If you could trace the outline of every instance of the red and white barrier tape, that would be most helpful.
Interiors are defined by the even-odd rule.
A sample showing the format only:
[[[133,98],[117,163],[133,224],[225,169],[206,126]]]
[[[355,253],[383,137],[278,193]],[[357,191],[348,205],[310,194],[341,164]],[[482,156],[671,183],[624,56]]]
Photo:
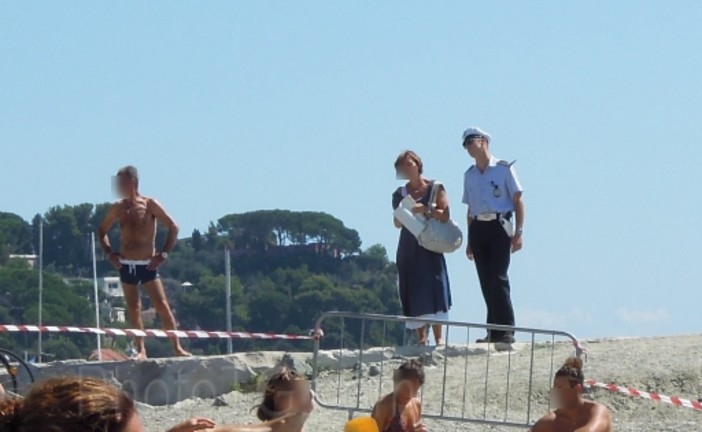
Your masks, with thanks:
[[[57,326],[13,325],[0,325],[0,333],[4,332],[59,333],[70,333],[97,334],[111,336],[124,336],[165,338],[174,336],[178,338],[203,339],[255,339],[278,340],[312,340],[320,337],[324,334],[320,330],[311,332],[310,335],[300,335],[265,333],[233,332],[220,331],[188,330],[158,330],[148,329],[144,330],[134,329],[96,328],[91,327]]]
[[[595,381],[596,380],[586,380],[585,384],[590,387],[606,389],[612,392],[660,402],[680,407],[689,408],[702,411],[702,403],[680,398],[673,396],[672,397],[649,392],[641,391],[631,388],[623,387],[612,384],[607,384]]]

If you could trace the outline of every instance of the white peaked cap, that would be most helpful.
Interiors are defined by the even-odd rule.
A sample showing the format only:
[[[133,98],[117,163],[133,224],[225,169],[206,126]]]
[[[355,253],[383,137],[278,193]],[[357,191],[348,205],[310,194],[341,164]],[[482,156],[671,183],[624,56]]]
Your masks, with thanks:
[[[480,136],[486,138],[489,143],[491,141],[491,137],[488,133],[481,129],[477,127],[468,127],[463,133],[463,139],[465,142],[465,139],[471,136]]]

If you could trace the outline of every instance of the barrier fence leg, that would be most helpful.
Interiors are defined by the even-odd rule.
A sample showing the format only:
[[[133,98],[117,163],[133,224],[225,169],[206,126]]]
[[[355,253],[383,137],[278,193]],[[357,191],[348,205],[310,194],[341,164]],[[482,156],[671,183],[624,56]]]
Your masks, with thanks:
[[[528,392],[527,409],[527,423],[530,423],[531,419],[531,412],[533,381],[534,356],[535,342],[535,334],[532,332],[531,339],[530,367],[529,372]]]
[[[509,399],[510,389],[511,379],[510,381],[512,368],[511,369],[512,356],[512,352],[511,347],[508,353],[507,371],[506,378],[505,404],[505,412],[504,421],[506,422],[508,418],[509,408]]]
[[[345,331],[345,319],[341,317],[341,331],[339,351],[337,369],[337,394],[336,396],[337,402],[335,403],[340,404],[341,385],[342,373],[342,365],[341,363],[343,355],[343,351]]]
[[[365,339],[365,330],[366,320],[362,318],[361,325],[360,343],[359,350],[358,377],[358,381],[356,399],[356,408],[359,409],[360,407],[361,389],[363,374],[363,356]]]
[[[467,395],[467,391],[468,359],[468,355],[470,339],[470,327],[467,328],[466,345],[466,350],[464,356],[464,382],[463,389],[462,406],[462,410],[461,417],[465,418],[466,405]]]
[[[483,414],[483,420],[487,419],[488,389],[489,376],[490,366],[490,356],[491,358],[490,344],[486,344],[487,349],[486,358],[486,364],[485,381],[484,385]],[[490,332],[487,333],[490,334]]]
[[[444,416],[445,411],[444,409],[445,407],[446,389],[447,382],[448,356],[445,349],[444,356],[444,361],[443,382],[442,389],[441,406],[440,410],[441,416]],[[446,327],[445,348],[448,348],[448,344],[450,328],[450,325],[447,325]]]

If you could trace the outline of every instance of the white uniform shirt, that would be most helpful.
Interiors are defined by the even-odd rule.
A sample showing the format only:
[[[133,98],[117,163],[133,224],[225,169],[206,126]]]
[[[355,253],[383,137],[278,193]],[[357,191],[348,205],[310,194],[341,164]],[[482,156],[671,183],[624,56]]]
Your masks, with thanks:
[[[518,179],[516,171],[512,164],[491,156],[488,166],[482,174],[476,165],[471,166],[464,174],[464,184],[463,203],[468,205],[468,216],[473,217],[486,213],[503,213],[514,211],[513,197],[515,193],[522,192],[522,187]]]

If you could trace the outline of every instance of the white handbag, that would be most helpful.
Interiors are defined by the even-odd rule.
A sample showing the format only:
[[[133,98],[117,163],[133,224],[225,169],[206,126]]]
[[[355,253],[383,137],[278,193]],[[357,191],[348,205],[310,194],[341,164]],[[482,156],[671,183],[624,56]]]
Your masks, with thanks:
[[[429,218],[422,232],[417,236],[418,242],[424,248],[437,253],[450,253],[460,248],[463,240],[463,235],[461,230],[457,224],[452,220],[443,223],[438,220],[433,218]],[[443,187],[442,183],[435,181],[432,186],[431,194],[429,204],[430,208],[435,208],[439,190]]]

